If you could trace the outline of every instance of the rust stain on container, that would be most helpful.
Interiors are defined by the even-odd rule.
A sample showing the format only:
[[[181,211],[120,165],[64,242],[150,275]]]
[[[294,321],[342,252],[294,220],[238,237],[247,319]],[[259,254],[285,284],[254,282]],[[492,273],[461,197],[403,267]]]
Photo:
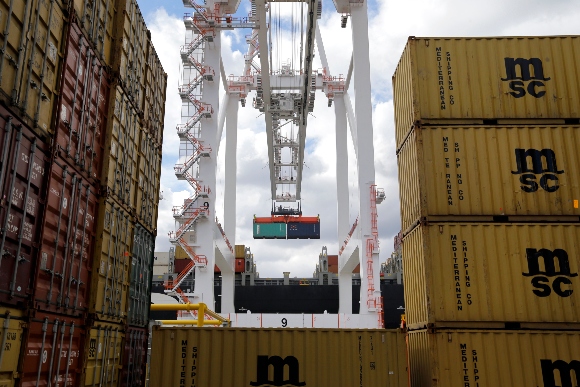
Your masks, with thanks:
[[[158,209],[160,188],[161,162],[161,156],[157,150],[158,148],[155,144],[151,135],[144,130],[141,130],[139,155],[138,164],[138,174],[135,203],[136,207],[136,219],[150,232],[156,234],[157,228]]]
[[[125,337],[123,363],[120,380],[120,387],[142,387],[146,378],[148,345],[148,329],[144,328],[128,327]]]
[[[566,386],[571,387],[578,384],[580,356],[580,331],[538,331],[440,330],[435,333],[424,331],[412,332],[408,334],[409,366],[410,387],[456,387],[477,386],[481,387],[512,386]]]
[[[145,95],[145,74],[147,47],[147,27],[136,0],[121,0],[117,2],[117,9],[115,23],[115,40],[121,44],[115,44],[114,48],[113,63],[112,67],[115,75],[118,79],[120,85],[126,93],[134,108],[142,115],[143,109],[143,102]]]
[[[193,385],[203,387],[228,385],[233,386],[287,385],[302,386],[407,386],[406,359],[403,335],[396,331],[367,329],[363,330],[287,329],[176,328],[155,326],[152,333],[151,367],[150,384],[154,386],[176,387]]]
[[[78,316],[87,310],[90,286],[90,276],[96,227],[97,207],[97,188],[92,186],[58,157],[53,160],[50,171],[50,179],[47,196],[46,210],[42,234],[42,243],[38,262],[34,292],[35,306],[44,311]]]
[[[127,301],[129,288],[132,240],[134,224],[131,216],[113,201],[102,198],[99,202],[99,215],[97,223],[96,244],[93,260],[93,266],[91,278],[91,287],[89,312],[95,314],[96,319],[116,323],[126,323],[128,305]]]
[[[148,325],[149,321],[149,311],[151,303],[151,283],[153,268],[154,257],[155,237],[139,224],[135,224],[132,251],[132,256],[130,280],[128,315],[128,324],[137,327],[144,327]]]
[[[17,372],[23,336],[23,331],[25,324],[22,310],[4,307],[0,307],[0,386],[12,387],[16,384],[14,379],[19,376]]]
[[[0,105],[0,188],[1,192],[0,209],[0,227],[3,231],[0,235],[0,291],[0,302],[5,304],[24,307],[27,303],[32,292],[32,277],[38,253],[37,243],[40,238],[42,219],[47,191],[47,179],[49,171],[49,145],[40,140],[30,129]]]
[[[457,38],[410,38],[393,77],[396,143],[398,148],[415,123],[432,120],[454,120],[468,124],[481,124],[484,119],[500,120],[523,119],[557,119],[563,121],[570,118],[580,118],[580,79],[576,65],[580,59],[580,36],[550,36],[543,37]]]
[[[76,23],[72,23],[68,34],[66,54],[63,69],[61,92],[57,103],[55,148],[59,155],[70,165],[93,182],[99,182],[103,161],[103,150],[107,124],[108,102],[110,91],[108,76],[105,68],[98,59],[98,55],[94,51]]]
[[[115,8],[116,1],[112,0],[99,0],[95,1],[87,0],[74,0],[74,9],[75,23],[78,23],[92,48],[93,48],[99,59],[107,65],[112,65],[113,39],[113,35]]]
[[[423,327],[427,324],[438,326],[455,326],[472,327],[474,322],[569,323],[580,323],[580,244],[580,225],[561,224],[449,224],[441,223],[418,227],[404,238],[403,256],[406,316],[407,326],[411,328]]]
[[[78,385],[82,367],[81,357],[84,349],[85,333],[82,319],[77,319],[66,316],[37,312],[29,319],[26,343],[23,350],[21,365],[21,387],[29,387],[46,386],[52,383],[72,386]]]
[[[139,137],[141,128],[139,117],[120,85],[111,88],[108,120],[105,143],[105,150],[103,158],[103,164],[101,181],[107,196],[112,196],[128,211],[133,211],[135,206],[137,183]]]
[[[398,153],[401,206],[402,229],[406,230],[422,217],[433,216],[490,216],[518,216],[574,216],[577,222],[580,210],[573,205],[574,198],[580,197],[580,158],[577,150],[580,146],[580,126],[521,126],[467,127],[433,126],[434,127],[416,127]]]
[[[119,373],[122,365],[123,347],[123,342],[125,338],[124,326],[120,325],[100,322],[96,322],[95,324],[87,328],[88,332],[84,356],[85,359],[83,373],[84,380],[81,381],[80,386],[87,386],[102,387],[111,386],[117,386],[119,382]]]
[[[3,0],[1,4],[2,19],[6,22],[7,40],[2,41],[3,48],[0,58],[1,87],[4,101],[13,107],[14,112],[21,116],[24,122],[40,134],[49,135],[53,134],[52,122],[54,102],[57,96],[56,88],[59,83],[60,62],[65,43],[64,35],[68,27],[61,8],[58,2],[41,0],[10,2]]]

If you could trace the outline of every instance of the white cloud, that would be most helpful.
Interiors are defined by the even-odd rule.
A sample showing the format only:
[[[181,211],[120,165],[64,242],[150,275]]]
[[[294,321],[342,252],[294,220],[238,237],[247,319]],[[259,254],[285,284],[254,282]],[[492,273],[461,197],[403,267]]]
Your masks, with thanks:
[[[390,255],[393,237],[400,229],[399,199],[394,137],[391,77],[409,36],[475,36],[580,34],[580,9],[574,0],[543,1],[539,0],[524,0],[473,2],[453,0],[372,1],[369,14],[369,30],[371,77],[373,92],[373,117],[376,184],[386,190],[387,200],[378,207],[382,262]],[[311,241],[252,240],[252,215],[268,215],[270,210],[269,188],[264,118],[251,105],[253,93],[248,96],[247,106],[239,109],[238,128],[236,243],[251,246],[262,277],[281,277],[283,271],[291,271],[291,276],[305,277],[313,273],[322,245],[328,246],[330,255],[338,252],[336,224],[337,211],[336,207],[334,109],[327,107],[326,97],[318,92],[314,114],[309,118],[308,137],[309,146],[306,152],[303,187],[303,210],[306,215],[321,215],[322,239]],[[182,20],[171,17],[161,8],[148,19],[153,41],[168,76],[162,183],[165,198],[160,204],[157,250],[165,250],[170,246],[166,236],[173,224],[171,206],[180,204],[191,192],[188,185],[175,179],[173,169],[178,141],[174,128],[180,118],[180,99],[177,93],[180,60],[179,49],[185,34]],[[331,72],[335,75],[347,73],[352,50],[351,19],[345,29],[340,28],[340,16],[330,1],[325,1],[320,27]],[[242,74],[244,52],[233,49],[243,43],[247,31],[226,32],[222,39],[222,55],[226,74]],[[355,162],[352,144],[349,139],[349,173],[350,209],[339,209],[349,212],[351,223],[356,218],[358,210],[354,204],[358,198]],[[223,151],[218,166],[218,196],[223,197]],[[292,47],[292,39],[285,36],[278,40],[280,46]],[[286,21],[293,8],[281,6]],[[274,62],[286,61],[286,54],[274,56]],[[322,67],[316,52],[315,68]],[[223,208],[217,213],[223,217]],[[245,2],[240,6],[248,8]]]

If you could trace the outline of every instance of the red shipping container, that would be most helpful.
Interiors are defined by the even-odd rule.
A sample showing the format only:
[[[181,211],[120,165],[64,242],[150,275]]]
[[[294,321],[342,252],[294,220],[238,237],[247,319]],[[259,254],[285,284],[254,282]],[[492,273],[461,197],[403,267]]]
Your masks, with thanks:
[[[73,22],[70,26],[67,42],[66,57],[64,62],[60,96],[57,104],[55,125],[56,129],[56,142],[55,149],[60,157],[94,183],[99,182],[103,161],[103,153],[107,120],[108,102],[110,91],[108,76],[104,66],[99,62],[98,57],[92,49],[77,24]]]
[[[235,273],[240,273],[244,272],[245,264],[245,258],[235,258]]]
[[[82,369],[81,357],[85,340],[84,321],[73,317],[43,313],[38,311],[30,318],[26,335],[26,342],[22,352],[20,387],[55,386],[78,386]]]
[[[37,138],[31,130],[8,112],[4,107],[0,106],[0,230],[0,252],[0,303],[23,307],[28,303],[32,285],[32,276],[38,251],[38,242],[40,238],[41,224],[49,167],[49,145]]]
[[[121,372],[120,387],[140,387],[145,386],[148,343],[148,329],[129,326],[125,336],[123,366]]]
[[[79,316],[87,310],[90,285],[90,275],[96,227],[97,203],[96,188],[92,186],[79,174],[56,156],[51,166],[45,216],[34,293],[35,307],[44,311]]]
[[[177,273],[181,273],[187,266],[191,264],[192,260],[188,258],[184,259],[175,259],[174,262],[174,272]]]

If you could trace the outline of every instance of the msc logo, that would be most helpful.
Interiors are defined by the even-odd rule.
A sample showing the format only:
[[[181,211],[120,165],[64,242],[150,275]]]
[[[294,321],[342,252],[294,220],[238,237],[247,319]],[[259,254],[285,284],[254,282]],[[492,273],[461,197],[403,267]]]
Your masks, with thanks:
[[[547,192],[556,192],[559,188],[559,181],[557,175],[565,172],[557,168],[556,156],[553,150],[549,149],[535,150],[537,149],[525,149],[515,148],[516,166],[516,170],[510,173],[521,175],[520,178],[521,187],[524,192],[536,192],[540,187]],[[536,180],[536,175],[542,175],[539,180],[539,186]],[[528,161],[531,160],[531,169]]]
[[[544,82],[550,80],[550,78],[545,78],[543,70],[542,61],[538,58],[532,58],[528,59],[520,58],[504,58],[506,73],[506,77],[500,80],[509,82],[508,86],[512,90],[509,94],[516,98],[524,97],[527,93],[536,98],[541,98],[546,94],[546,90],[542,90],[545,86]]]
[[[568,387],[580,386],[580,361],[573,360],[569,363],[561,360],[552,361],[548,359],[540,359],[544,387],[560,387],[556,383],[555,370],[558,370],[560,375],[561,387]],[[576,383],[573,385],[572,378],[572,371],[574,371]]]
[[[307,383],[299,381],[299,364],[297,359],[292,356],[288,356],[283,359],[278,356],[257,356],[257,362],[256,381],[249,382],[251,386],[274,386],[278,387],[291,385],[292,386],[305,386]],[[269,380],[269,367],[273,366],[273,380]],[[288,366],[288,379],[284,381],[284,372],[285,366]]]
[[[563,285],[571,286],[572,284],[569,278],[578,276],[578,273],[571,273],[567,251],[560,249],[556,249],[552,251],[547,249],[536,250],[529,247],[526,251],[528,268],[529,273],[521,273],[526,277],[534,277],[531,282],[535,289],[533,293],[540,297],[546,297],[550,295],[553,289],[556,294],[561,297],[569,297],[574,291],[569,288],[564,289]],[[543,258],[544,268],[543,272],[540,268],[540,257]],[[549,277],[556,277],[553,281],[551,287]],[[556,258],[558,262],[559,271],[556,270]]]

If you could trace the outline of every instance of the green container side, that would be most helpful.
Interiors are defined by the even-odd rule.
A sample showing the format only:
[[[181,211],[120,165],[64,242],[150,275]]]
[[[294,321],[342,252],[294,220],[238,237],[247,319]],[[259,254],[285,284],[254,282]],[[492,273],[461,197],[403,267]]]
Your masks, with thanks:
[[[254,239],[286,239],[286,223],[253,223],[253,235]]]

